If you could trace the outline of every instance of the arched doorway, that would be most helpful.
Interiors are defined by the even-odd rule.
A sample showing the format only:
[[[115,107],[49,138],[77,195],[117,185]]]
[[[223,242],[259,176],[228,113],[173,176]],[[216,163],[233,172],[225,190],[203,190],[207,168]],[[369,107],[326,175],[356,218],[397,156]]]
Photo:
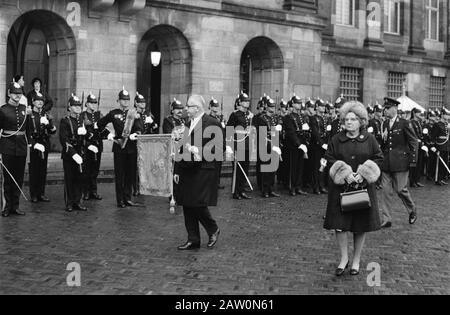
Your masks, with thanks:
[[[192,55],[191,48],[188,41],[181,31],[169,25],[159,25],[150,29],[143,37],[138,47],[137,66],[137,90],[149,100],[151,105],[149,106],[157,121],[161,122],[170,112],[169,104],[176,96],[180,101],[185,102],[192,89]],[[157,67],[151,64],[151,52],[157,51],[161,52],[161,62]]]
[[[31,81],[35,76],[41,78],[44,90],[51,96],[54,102],[52,113],[56,123],[67,113],[66,103],[69,96],[76,88],[75,72],[76,68],[76,41],[72,30],[61,16],[47,10],[34,10],[24,14],[17,19],[11,28],[8,37],[7,60],[7,80],[11,80],[15,74],[23,74],[26,82],[25,88],[26,92],[32,90]],[[57,138],[53,136],[52,149],[57,150],[60,146]]]
[[[283,77],[284,61],[282,53],[278,45],[272,40],[266,37],[256,37],[249,42],[245,47],[241,56],[240,69],[240,74],[241,90],[250,95],[252,99],[252,105],[255,106],[261,96],[265,93],[271,96],[274,100],[279,101],[282,95],[284,82]]]

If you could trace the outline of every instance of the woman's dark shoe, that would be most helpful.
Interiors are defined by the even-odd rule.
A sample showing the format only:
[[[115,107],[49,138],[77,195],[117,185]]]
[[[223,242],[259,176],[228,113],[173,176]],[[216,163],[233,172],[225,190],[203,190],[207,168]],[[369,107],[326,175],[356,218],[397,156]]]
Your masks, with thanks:
[[[350,275],[355,276],[359,275],[360,271],[359,273],[359,269],[351,269],[350,274]]]
[[[346,269],[348,268],[349,264],[348,262],[345,268],[337,268],[335,274],[335,275],[339,277],[343,275]]]

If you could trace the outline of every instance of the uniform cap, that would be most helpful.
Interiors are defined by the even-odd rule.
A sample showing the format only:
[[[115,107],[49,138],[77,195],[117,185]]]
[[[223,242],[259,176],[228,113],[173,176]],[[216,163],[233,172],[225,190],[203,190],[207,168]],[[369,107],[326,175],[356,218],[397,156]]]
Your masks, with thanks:
[[[390,108],[396,106],[398,107],[400,104],[400,102],[394,99],[387,97],[385,97],[384,100],[384,107],[386,108]]]
[[[210,108],[215,108],[219,107],[219,103],[216,99],[212,98],[209,104]]]
[[[13,82],[11,82],[9,85],[9,93],[12,94],[23,94],[23,90],[19,83]]]
[[[87,96],[87,101],[86,101],[87,103],[96,104],[98,103],[97,97],[91,93]]]
[[[171,104],[171,106],[172,110],[179,109],[184,109],[184,107],[180,101],[178,101],[175,97],[173,101]]]
[[[78,96],[72,94],[72,95],[69,100],[69,106],[82,106],[82,103]]]
[[[238,98],[239,100],[239,102],[250,102],[250,97],[245,93],[241,92]]]
[[[119,100],[130,100],[130,95],[128,91],[123,88],[119,93]]]
[[[146,103],[145,97],[138,92],[136,92],[135,101],[137,103]]]

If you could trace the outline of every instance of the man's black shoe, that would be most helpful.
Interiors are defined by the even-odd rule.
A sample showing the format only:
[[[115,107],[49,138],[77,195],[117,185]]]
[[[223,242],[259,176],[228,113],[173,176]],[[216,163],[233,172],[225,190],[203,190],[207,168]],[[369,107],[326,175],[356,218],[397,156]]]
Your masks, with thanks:
[[[233,199],[240,200],[242,200],[242,196],[241,198],[240,194],[233,194]]]
[[[70,213],[74,211],[72,206],[67,206],[65,211]]]
[[[124,204],[129,207],[143,207],[143,205],[138,203],[135,203],[131,201],[125,201]]]
[[[212,249],[216,244],[218,240],[220,234],[220,230],[221,229],[217,230],[217,232],[210,236],[209,243],[208,241],[207,247],[210,249]]]
[[[426,187],[425,186],[425,185],[419,182],[417,182],[416,185],[420,188]]]
[[[320,195],[321,195],[321,192],[319,190],[315,189],[313,190],[313,194]]]
[[[280,195],[274,192],[272,192],[268,195],[271,197],[277,198],[282,197]]]
[[[413,188],[418,188],[418,185],[415,183],[410,183],[410,187]]]
[[[96,193],[90,194],[90,199],[96,200],[100,200],[99,201],[103,199],[101,196]]]
[[[416,222],[418,218],[416,213],[415,212],[411,212],[413,213],[410,213],[409,218],[409,223],[412,225],[416,223],[414,222]]]
[[[74,206],[73,204],[73,209],[79,211],[85,212],[88,211],[88,208],[83,206],[79,204],[75,204]]]
[[[249,196],[245,193],[241,193],[240,195],[242,198],[243,199],[251,200],[253,198]]]
[[[45,202],[50,202],[50,199],[47,197],[43,195],[39,197],[38,200],[38,201]]]
[[[250,193],[253,191],[249,188],[245,188],[244,191],[246,193]]]
[[[10,214],[9,210],[4,210],[6,211],[3,211],[1,215],[3,216],[1,217],[5,217],[5,218],[10,216]]]
[[[14,210],[16,211],[11,211],[10,214],[13,215],[21,216],[25,216],[25,213],[19,210]]]
[[[218,188],[220,190],[224,190],[225,188],[225,186],[221,185],[219,185]]]
[[[269,193],[264,193],[262,196],[262,197],[268,199],[266,198],[270,198],[270,197]]]
[[[300,189],[297,189],[296,192],[296,194],[304,196],[309,194],[304,191]]]
[[[322,194],[328,194],[328,190],[325,188],[321,188],[320,191]]]
[[[390,222],[386,222],[382,224],[381,227],[382,228],[388,228],[392,227],[392,223]]]
[[[39,202],[38,198],[35,197],[31,199],[31,202],[34,203],[38,203]]]
[[[117,206],[117,207],[122,209],[126,208],[126,207],[125,203],[121,202],[122,203],[118,203]]]
[[[291,190],[290,193],[291,196],[295,197],[297,195],[295,191],[293,190]]]
[[[449,185],[449,183],[445,182],[447,181],[441,180],[441,184],[445,186]]]
[[[183,250],[181,251],[190,250],[195,250],[200,248],[200,244],[199,243],[195,243],[191,242],[188,241],[187,243],[183,245],[178,247],[178,250]]]
[[[83,195],[82,199],[85,201],[91,200],[90,199],[88,194],[84,194],[86,195]]]

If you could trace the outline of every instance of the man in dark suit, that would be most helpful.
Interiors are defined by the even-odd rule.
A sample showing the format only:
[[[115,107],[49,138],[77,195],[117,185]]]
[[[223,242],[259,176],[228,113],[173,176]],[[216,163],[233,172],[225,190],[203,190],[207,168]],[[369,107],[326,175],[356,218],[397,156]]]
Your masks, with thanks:
[[[409,213],[409,223],[414,224],[417,219],[417,209],[407,188],[410,164],[416,165],[416,156],[418,141],[410,122],[398,117],[397,111],[399,102],[389,98],[385,98],[385,113],[387,118],[382,127],[383,143],[382,148],[384,155],[384,161],[382,167],[382,197],[380,203],[382,215],[382,227],[390,227],[392,224],[392,219],[390,209],[394,203],[392,189],[398,195]]]
[[[216,245],[220,232],[218,225],[211,215],[208,206],[217,206],[218,194],[218,185],[216,165],[218,159],[222,159],[223,151],[222,126],[217,120],[205,114],[205,100],[200,95],[193,95],[188,99],[187,109],[190,120],[186,127],[183,140],[179,142],[175,166],[174,180],[178,187],[176,194],[177,203],[183,207],[186,229],[188,233],[188,241],[183,245],[178,247],[179,250],[192,250],[200,248],[201,241],[199,223],[203,225],[209,236],[208,248],[211,249]],[[205,130],[212,131],[206,133]]]

